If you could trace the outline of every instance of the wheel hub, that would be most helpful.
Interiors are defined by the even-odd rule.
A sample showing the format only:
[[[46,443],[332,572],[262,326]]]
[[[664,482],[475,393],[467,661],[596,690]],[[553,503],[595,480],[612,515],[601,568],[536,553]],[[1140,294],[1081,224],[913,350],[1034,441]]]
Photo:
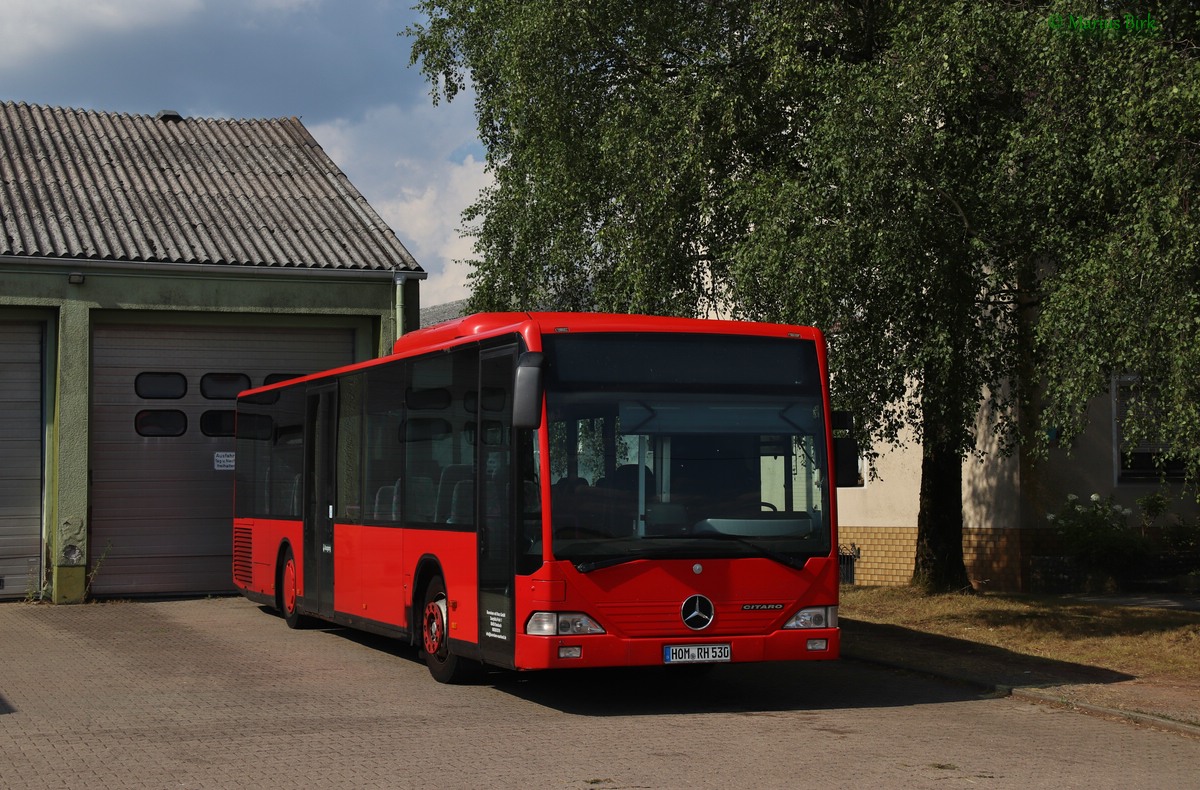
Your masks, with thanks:
[[[439,599],[428,603],[425,610],[423,635],[425,651],[431,655],[436,655],[444,650],[446,639],[446,608],[445,599]]]

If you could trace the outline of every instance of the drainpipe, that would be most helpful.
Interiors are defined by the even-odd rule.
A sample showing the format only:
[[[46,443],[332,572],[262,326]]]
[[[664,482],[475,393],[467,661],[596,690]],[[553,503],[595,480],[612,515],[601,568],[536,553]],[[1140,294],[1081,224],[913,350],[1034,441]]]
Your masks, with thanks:
[[[418,286],[419,281],[427,278],[428,274],[423,271],[395,271],[394,276],[395,339],[406,333],[418,329],[420,325],[420,304]],[[386,351],[390,352],[390,342]]]

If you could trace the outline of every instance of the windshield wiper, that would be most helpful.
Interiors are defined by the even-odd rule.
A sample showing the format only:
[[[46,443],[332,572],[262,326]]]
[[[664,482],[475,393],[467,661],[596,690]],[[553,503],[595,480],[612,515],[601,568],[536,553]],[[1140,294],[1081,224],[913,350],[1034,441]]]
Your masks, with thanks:
[[[807,558],[800,559],[766,547],[736,535],[717,532],[694,536],[700,538],[733,541],[743,546],[750,548],[760,556],[777,562],[791,568],[798,569],[803,568]]]
[[[691,555],[685,554],[681,555],[677,546],[643,546],[634,546],[636,552],[584,561],[572,561],[578,571],[585,573],[638,560],[647,559],[685,558]]]
[[[606,557],[594,560],[574,562],[576,568],[581,574],[642,559],[689,558],[696,556],[693,552],[682,551],[677,547],[663,547],[650,550],[643,550],[633,554]],[[750,549],[758,556],[770,559],[791,568],[802,569],[807,558],[797,558],[771,549],[736,535],[715,532],[710,534],[685,536],[669,539],[673,541],[689,541],[706,539],[732,541]]]
[[[645,555],[637,554],[639,555],[625,555],[612,557],[584,562],[575,563],[576,570],[582,573],[588,573],[592,571],[646,558]]]

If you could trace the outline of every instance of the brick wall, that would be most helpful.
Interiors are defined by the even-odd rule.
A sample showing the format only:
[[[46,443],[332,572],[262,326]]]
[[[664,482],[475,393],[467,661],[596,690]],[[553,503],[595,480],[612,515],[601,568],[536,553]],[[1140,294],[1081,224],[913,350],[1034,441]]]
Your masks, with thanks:
[[[913,571],[917,531],[915,527],[857,527],[839,526],[839,544],[846,548],[852,544],[861,550],[861,555],[855,564],[855,583],[859,585],[878,586],[895,586],[910,583]]]
[[[1045,529],[1020,529],[987,528],[965,530],[963,543],[964,559],[970,579],[978,590],[1017,592],[1029,590],[1028,558],[1045,552],[1053,533]],[[912,578],[917,532],[916,527],[865,527],[839,526],[839,541],[842,547],[856,546],[862,553],[855,564],[855,583],[861,585],[895,586],[908,584]]]
[[[963,549],[968,575],[976,589],[987,590],[1020,591],[1022,587],[1021,559],[1022,529],[969,529],[964,531]]]

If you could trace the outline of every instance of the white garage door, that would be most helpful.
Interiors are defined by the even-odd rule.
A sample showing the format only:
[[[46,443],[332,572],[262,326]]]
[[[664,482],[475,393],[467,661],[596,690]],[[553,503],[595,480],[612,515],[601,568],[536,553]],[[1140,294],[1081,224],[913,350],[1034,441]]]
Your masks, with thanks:
[[[18,598],[38,589],[40,576],[41,534],[43,490],[42,326],[38,324],[0,323],[0,598]]]
[[[352,362],[354,339],[352,330],[319,330],[125,326],[98,326],[94,332],[91,431],[91,521],[89,560],[93,575],[90,592],[103,595],[198,593],[231,591],[233,449],[232,428],[234,398],[239,391],[281,377],[318,371]]]

